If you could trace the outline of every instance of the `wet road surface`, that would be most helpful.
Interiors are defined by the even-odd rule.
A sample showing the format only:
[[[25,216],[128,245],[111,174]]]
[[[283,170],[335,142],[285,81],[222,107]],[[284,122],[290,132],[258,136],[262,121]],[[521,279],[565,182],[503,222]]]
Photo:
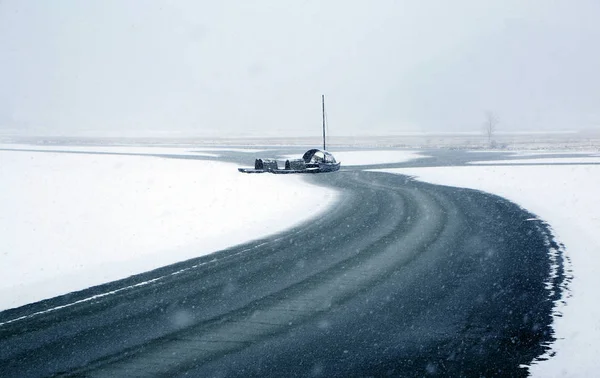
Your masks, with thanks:
[[[0,313],[0,376],[62,376],[321,376],[526,375],[526,369],[519,367],[544,352],[544,345],[553,340],[550,327],[553,300],[557,299],[562,273],[559,259],[558,274],[553,277],[549,250],[556,247],[546,226],[521,208],[497,196],[474,191],[420,183],[398,175],[347,169],[336,173],[310,176],[307,180],[343,191],[340,202],[326,215],[278,235],[90,289]]]

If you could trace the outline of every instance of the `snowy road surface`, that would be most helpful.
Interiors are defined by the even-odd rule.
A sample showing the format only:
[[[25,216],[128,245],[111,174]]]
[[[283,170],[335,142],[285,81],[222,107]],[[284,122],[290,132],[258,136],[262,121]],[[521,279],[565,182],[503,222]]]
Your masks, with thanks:
[[[279,376],[290,374],[319,376],[346,375],[525,375],[527,370],[520,367],[543,353],[552,339],[551,329],[553,302],[560,295],[563,278],[561,255],[548,253],[556,247],[546,226],[527,211],[502,198],[477,191],[431,185],[391,174],[350,169],[331,174],[308,177],[313,183],[334,188],[342,192],[342,201],[326,215],[280,234],[91,289],[0,313],[0,370],[8,375],[35,376],[62,373],[91,376],[145,376],[152,374],[206,376]]]

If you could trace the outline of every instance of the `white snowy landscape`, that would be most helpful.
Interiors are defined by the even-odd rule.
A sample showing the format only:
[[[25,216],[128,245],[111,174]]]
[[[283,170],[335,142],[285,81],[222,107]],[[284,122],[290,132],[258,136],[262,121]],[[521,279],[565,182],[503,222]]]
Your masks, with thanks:
[[[600,377],[600,48],[600,1],[489,0],[377,1],[220,2],[178,1],[64,1],[0,0],[0,376],[106,375],[111,376],[223,376],[228,374],[283,376],[286,368],[296,375],[367,376],[432,374],[453,376],[529,374],[536,377]],[[317,155],[304,172],[319,176],[296,175],[303,162],[288,162],[287,172],[253,174],[270,168],[284,162],[320,145],[338,161]],[[477,266],[466,252],[492,252],[490,245],[508,252],[494,254],[495,261]],[[303,306],[294,314],[273,298],[286,297],[286,303],[313,303],[332,293],[323,306]],[[357,276],[372,269],[349,295],[334,284]],[[400,249],[420,255],[418,264],[391,263]],[[245,328],[240,325],[259,312],[269,321]],[[257,332],[237,339],[236,326]],[[385,261],[386,270],[371,268],[370,261]],[[189,314],[190,323],[173,321],[179,313]],[[480,308],[470,300],[484,288]],[[562,296],[549,312],[558,284]],[[204,349],[210,332],[220,338]],[[350,264],[356,264],[356,276],[347,275]],[[323,177],[320,172],[339,168],[339,172]],[[451,287],[459,282],[469,294]]]
[[[342,198],[335,190],[319,188],[318,200],[314,200],[315,187],[296,175],[244,175],[238,173],[234,164],[215,161],[172,159],[125,154],[161,154],[218,157],[220,151],[257,152],[253,149],[153,147],[50,147],[3,145],[3,148],[66,150],[77,152],[111,152],[125,155],[19,151],[0,151],[0,236],[2,243],[0,258],[0,311],[118,279],[176,262],[206,254],[282,231],[325,212]],[[600,285],[600,202],[597,197],[600,184],[600,165],[584,165],[580,163],[599,163],[599,157],[558,158],[547,152],[543,158],[529,158],[528,152],[513,153],[517,160],[473,161],[470,166],[390,169],[384,170],[436,184],[477,189],[507,198],[533,213],[550,225],[558,242],[564,244],[572,281],[568,285],[568,295],[556,308],[554,324],[557,340],[552,346],[551,358],[534,362],[531,371],[534,376],[592,376],[596,368],[596,357],[600,352],[600,308],[597,304],[597,289]],[[338,151],[335,156],[349,166],[404,162],[425,156],[417,151],[382,150],[378,151]]]

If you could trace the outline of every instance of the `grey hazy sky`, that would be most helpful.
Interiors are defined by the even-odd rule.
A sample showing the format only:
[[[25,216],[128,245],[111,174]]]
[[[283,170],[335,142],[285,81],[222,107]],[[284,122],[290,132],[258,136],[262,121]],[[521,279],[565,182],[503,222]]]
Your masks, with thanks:
[[[485,110],[493,110],[501,121],[500,130],[562,130],[600,127],[600,0],[553,1],[549,0],[329,1],[319,0],[297,1],[159,1],[95,0],[88,1],[2,0],[0,4],[0,131],[69,135],[84,134],[149,135],[163,130],[174,135],[320,135],[320,94],[326,94],[330,134],[338,135],[480,130]]]

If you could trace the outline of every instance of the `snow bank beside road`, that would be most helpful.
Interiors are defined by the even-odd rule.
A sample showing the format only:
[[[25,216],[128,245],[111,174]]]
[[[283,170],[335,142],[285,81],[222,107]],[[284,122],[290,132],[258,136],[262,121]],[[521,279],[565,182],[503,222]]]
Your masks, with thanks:
[[[0,239],[2,243],[0,254],[0,310],[14,307],[129,276],[172,263],[206,254],[254,239],[279,232],[319,214],[336,201],[338,193],[326,188],[319,188],[318,202],[314,197],[314,186],[308,184],[299,176],[277,175],[241,175],[233,164],[193,160],[164,159],[152,157],[0,151]]]
[[[597,357],[600,353],[600,305],[598,301],[598,289],[600,285],[600,202],[598,195],[600,184],[600,165],[578,165],[561,166],[546,165],[542,166],[478,166],[392,169],[384,171],[412,176],[430,183],[476,189],[500,195],[531,211],[550,224],[558,241],[565,244],[566,254],[570,259],[574,277],[569,286],[570,294],[567,305],[558,309],[562,314],[553,318],[557,341],[552,345],[552,351],[557,354],[546,361],[538,361],[529,369],[533,375],[543,377],[574,376],[595,376],[597,372]],[[556,158],[546,163],[561,162],[565,159]]]
[[[571,155],[591,155],[598,156],[598,151],[591,150],[587,151],[575,151],[571,150],[553,151],[548,151],[545,150],[541,151],[511,151],[511,156],[519,157],[520,156],[524,157],[531,156],[543,156],[564,155],[566,154]]]
[[[57,151],[85,152],[90,153],[125,154],[154,155],[158,154],[167,155],[189,155],[209,157],[219,157],[219,154],[211,153],[216,150],[188,147],[168,147],[154,146],[150,147],[130,146],[85,146],[35,145],[0,144],[0,149],[15,150]]]
[[[501,160],[478,161],[472,162],[469,164],[478,165],[505,165],[540,164],[579,164],[583,163],[592,164],[600,164],[600,157],[589,157],[581,156],[583,157],[567,158],[539,158],[523,159]]]
[[[0,149],[17,150],[60,151],[67,151],[97,153],[132,154],[149,155],[186,155],[212,157],[219,157],[218,152],[236,152],[252,154],[264,151],[264,149],[241,148],[231,147],[196,147],[192,145],[184,146],[155,146],[117,145],[85,146],[41,145],[19,144],[0,144]]]

